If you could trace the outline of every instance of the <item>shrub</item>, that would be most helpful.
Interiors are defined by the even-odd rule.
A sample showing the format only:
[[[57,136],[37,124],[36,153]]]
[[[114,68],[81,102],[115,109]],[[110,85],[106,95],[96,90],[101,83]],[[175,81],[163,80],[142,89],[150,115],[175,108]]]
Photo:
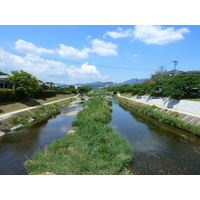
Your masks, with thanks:
[[[36,99],[48,98],[53,97],[56,95],[55,91],[43,91],[39,92],[31,92],[30,97]]]
[[[12,89],[0,89],[0,103],[6,102],[15,101],[17,100],[17,96],[14,90]]]

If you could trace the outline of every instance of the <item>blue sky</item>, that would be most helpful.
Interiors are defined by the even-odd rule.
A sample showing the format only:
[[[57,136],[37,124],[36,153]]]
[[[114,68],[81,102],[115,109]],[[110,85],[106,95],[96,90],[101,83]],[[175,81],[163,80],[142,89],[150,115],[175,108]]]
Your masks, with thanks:
[[[22,25],[24,26],[16,25],[0,25],[0,70],[9,74],[13,70],[23,70],[32,74],[42,81],[51,81],[56,83],[67,84],[83,83],[99,81],[113,81],[118,83],[133,78],[149,78],[163,64],[166,70],[173,70],[173,59],[178,61],[177,69],[185,71],[190,70],[200,70],[200,62],[199,58],[200,50],[200,41],[199,37],[200,29],[199,25],[143,25],[49,25]]]

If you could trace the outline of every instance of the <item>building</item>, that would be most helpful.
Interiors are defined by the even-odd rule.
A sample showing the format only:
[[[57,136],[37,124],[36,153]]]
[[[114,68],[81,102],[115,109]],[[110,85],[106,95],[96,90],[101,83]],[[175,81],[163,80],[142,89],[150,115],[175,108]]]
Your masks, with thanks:
[[[12,84],[10,84],[7,78],[10,76],[8,75],[0,75],[0,89],[13,89],[13,88]]]
[[[172,71],[157,71],[154,75],[153,73],[152,78],[159,76],[170,76],[183,75],[187,75],[192,74],[190,75],[195,75],[199,74],[200,76],[200,71],[185,71],[187,72],[175,70],[170,70]]]

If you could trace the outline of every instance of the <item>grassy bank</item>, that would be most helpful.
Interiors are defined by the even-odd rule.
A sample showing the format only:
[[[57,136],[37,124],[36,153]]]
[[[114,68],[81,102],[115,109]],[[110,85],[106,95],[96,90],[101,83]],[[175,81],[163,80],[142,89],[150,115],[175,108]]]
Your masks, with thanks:
[[[96,92],[92,92],[87,94],[87,96],[91,97],[95,97],[106,96],[112,96],[113,93],[112,92],[108,92],[98,91]]]
[[[158,120],[176,127],[182,129],[186,130],[194,134],[200,135],[200,126],[195,125],[188,123],[186,123],[177,117],[179,116],[175,113],[170,113],[172,114],[166,113],[164,111],[153,105],[153,106],[146,105],[144,104],[131,101],[117,96],[115,96],[115,99],[119,101],[120,103],[129,107],[139,112],[141,112],[145,114],[154,118],[158,119]]]
[[[127,140],[119,136],[119,134],[114,131],[112,127],[107,126],[106,124],[111,118],[111,111],[110,107],[111,103],[108,99],[102,98],[91,98],[83,105],[84,109],[78,113],[76,121],[72,124],[77,127],[75,132],[63,139],[57,140],[50,145],[45,149],[44,153],[40,152],[36,153],[31,161],[27,161],[25,164],[28,174],[43,174],[48,172],[51,174],[56,174],[93,175],[126,174],[126,170],[125,167],[132,161],[133,151]]]
[[[75,96],[75,94],[58,94],[54,97],[38,99],[29,98],[16,102],[1,103],[0,106],[0,114],[3,114],[18,110],[24,109],[27,108],[32,107],[43,104],[51,102],[62,99]]]
[[[5,121],[5,125],[9,128],[13,128],[11,127],[16,126],[28,127],[39,122],[49,118],[50,117],[54,114],[59,113],[61,108],[66,107],[69,103],[73,101],[73,99],[69,99],[64,101],[48,105],[45,105],[24,113],[18,114],[9,118],[9,119]]]

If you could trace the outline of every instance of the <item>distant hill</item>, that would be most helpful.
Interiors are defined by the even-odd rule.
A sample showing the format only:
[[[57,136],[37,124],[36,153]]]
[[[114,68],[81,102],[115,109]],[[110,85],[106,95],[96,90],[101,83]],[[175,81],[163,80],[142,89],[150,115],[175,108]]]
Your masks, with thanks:
[[[74,84],[75,86],[78,85],[90,85],[88,86],[93,85],[98,85],[102,86],[109,85],[113,85],[116,83],[112,82],[95,82],[91,83],[86,83],[84,84],[80,83]]]
[[[73,84],[71,85],[78,86],[85,86],[85,85],[89,86],[94,89],[98,89],[98,88],[107,86],[107,85],[111,86],[114,85],[118,86],[119,85],[126,84],[133,85],[131,84],[141,83],[145,81],[150,80],[148,78],[144,79],[133,78],[133,79],[128,80],[121,83],[116,83],[111,81],[107,82],[99,82],[85,83],[81,83]],[[57,85],[62,86],[60,85],[64,86],[68,86],[70,85],[56,84]]]
[[[122,84],[129,84],[130,85],[144,82],[148,80],[149,80],[149,78],[143,79],[134,78],[123,82]]]

